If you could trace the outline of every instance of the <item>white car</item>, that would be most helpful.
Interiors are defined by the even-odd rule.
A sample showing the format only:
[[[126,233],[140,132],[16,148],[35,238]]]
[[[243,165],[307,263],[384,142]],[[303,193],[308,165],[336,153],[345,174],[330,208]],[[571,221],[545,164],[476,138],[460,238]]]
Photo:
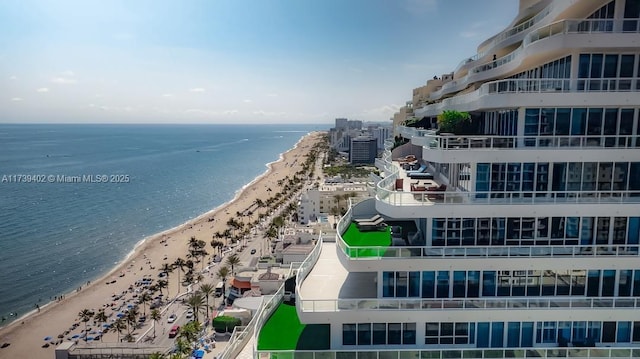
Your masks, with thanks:
[[[194,314],[193,310],[189,309],[186,313],[186,317],[187,319],[191,319],[192,318]]]
[[[175,314],[171,314],[168,318],[168,323],[174,323],[176,321],[177,317]]]

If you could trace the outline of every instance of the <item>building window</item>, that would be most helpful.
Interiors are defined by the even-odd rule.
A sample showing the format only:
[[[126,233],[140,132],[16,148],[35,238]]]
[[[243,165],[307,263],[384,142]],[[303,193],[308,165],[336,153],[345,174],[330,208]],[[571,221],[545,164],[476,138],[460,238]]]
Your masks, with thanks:
[[[462,323],[444,322],[440,323],[436,322],[427,322],[425,326],[425,344],[443,345],[462,344],[473,344],[475,341],[475,323],[468,323],[464,322]]]

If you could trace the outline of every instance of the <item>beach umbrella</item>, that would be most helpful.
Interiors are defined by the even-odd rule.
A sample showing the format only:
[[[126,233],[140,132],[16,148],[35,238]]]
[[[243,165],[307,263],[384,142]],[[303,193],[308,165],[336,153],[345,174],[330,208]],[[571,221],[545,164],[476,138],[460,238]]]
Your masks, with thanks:
[[[74,339],[76,339],[80,337],[80,335],[78,334],[76,334],[71,337]]]
[[[125,316],[123,313],[118,313],[117,316],[119,318],[121,318]]]
[[[48,341],[52,339],[52,337],[50,336],[46,336],[44,339],[44,341]]]
[[[85,339],[88,341],[92,341],[94,338],[90,336]]]
[[[110,324],[106,323],[104,324],[103,325],[104,328],[109,328],[110,326]]]

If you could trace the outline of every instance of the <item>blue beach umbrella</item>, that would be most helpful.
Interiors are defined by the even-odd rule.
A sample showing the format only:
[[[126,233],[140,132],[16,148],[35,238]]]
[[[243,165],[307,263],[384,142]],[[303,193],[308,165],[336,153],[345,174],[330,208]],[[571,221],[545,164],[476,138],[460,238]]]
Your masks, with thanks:
[[[78,334],[76,334],[71,337],[74,339],[76,339],[80,337],[80,335]]]
[[[119,318],[121,318],[125,316],[123,313],[118,313],[116,316]]]
[[[88,341],[92,341],[94,338],[90,336],[85,339]]]
[[[48,341],[52,339],[52,337],[50,336],[46,336],[44,339],[44,341]]]

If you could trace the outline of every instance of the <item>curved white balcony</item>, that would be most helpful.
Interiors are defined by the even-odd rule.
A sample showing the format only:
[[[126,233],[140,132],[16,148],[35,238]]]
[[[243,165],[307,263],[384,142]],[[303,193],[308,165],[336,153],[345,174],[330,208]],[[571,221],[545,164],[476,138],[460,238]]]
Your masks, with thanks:
[[[530,19],[521,23],[514,27],[508,28],[497,34],[486,43],[482,43],[479,47],[484,49],[482,51],[460,62],[454,71],[454,77],[457,78],[465,74],[468,69],[477,65],[477,61],[489,56],[498,49],[515,43],[522,40],[527,30],[531,29],[535,26],[543,24],[551,12],[556,13],[560,10],[564,9],[572,3],[568,1],[560,2],[553,1]]]
[[[460,91],[472,83],[504,76],[508,73],[516,71],[528,56],[535,55],[556,50],[587,47],[602,43],[603,48],[617,43],[621,40],[602,38],[603,39],[594,39],[592,34],[631,34],[639,33],[640,20],[636,19],[613,20],[609,19],[570,19],[557,22],[535,29],[524,36],[521,46],[507,55],[484,64],[471,68],[465,76],[445,84],[441,89],[430,94],[429,99],[436,100],[447,94]],[[569,34],[575,35],[589,35],[587,39],[559,41],[551,44],[542,40]],[[625,31],[625,25],[631,22],[635,22],[634,31]],[[632,35],[626,43],[633,45],[636,35]],[[420,109],[414,109],[417,115]]]
[[[591,79],[563,78],[555,79],[547,78],[545,79],[509,79],[486,82],[473,92],[445,99],[437,103],[425,106],[416,110],[416,116],[420,117],[429,116],[436,116],[445,110],[471,111],[486,108],[515,108],[523,106],[540,107],[542,102],[546,106],[557,103],[561,106],[584,106],[584,99],[589,93],[594,99],[588,103],[606,103],[613,106],[622,106],[637,102],[640,91],[640,78],[605,78]],[[562,98],[556,95],[563,94]],[[620,96],[621,92],[625,96]]]

